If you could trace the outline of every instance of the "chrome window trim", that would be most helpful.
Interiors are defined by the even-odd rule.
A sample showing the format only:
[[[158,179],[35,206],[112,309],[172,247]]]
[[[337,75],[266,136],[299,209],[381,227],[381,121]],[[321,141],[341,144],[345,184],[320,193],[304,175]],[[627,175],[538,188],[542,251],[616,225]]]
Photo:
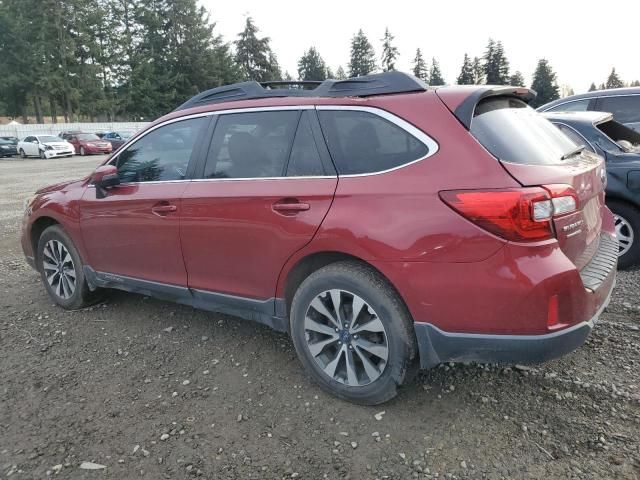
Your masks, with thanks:
[[[559,121],[552,121],[551,123],[555,125],[561,125],[568,128],[578,135],[579,137],[583,139],[586,144],[588,144],[591,149],[597,154],[597,150],[591,142],[573,127],[563,122]],[[596,128],[595,126],[594,124],[594,128]]]
[[[435,154],[439,149],[439,144],[432,138],[424,132],[405,120],[385,110],[375,107],[354,106],[348,105],[320,105],[315,108],[321,111],[361,111],[376,115],[384,119],[397,126],[415,138],[427,147],[428,151],[426,155],[417,159],[389,169],[379,171],[355,174],[338,175],[339,178],[353,178],[371,176],[385,174],[411,165],[424,160]]]
[[[588,102],[587,103],[587,108],[589,103],[589,102],[596,97],[589,97],[587,98],[583,98],[568,100],[552,106],[544,110],[541,111],[544,112],[552,112],[557,110],[554,110],[566,104],[584,101]],[[583,110],[585,111],[585,112],[590,110],[587,109]]]
[[[380,108],[372,107],[341,105],[291,105],[287,106],[271,106],[230,109],[198,113],[170,119],[152,127],[121,146],[117,153],[106,164],[113,165],[121,153],[139,140],[159,128],[177,122],[202,117],[240,113],[247,113],[277,111],[306,110],[341,111],[361,111],[376,115],[399,127],[425,145],[428,149],[427,155],[412,161],[386,170],[356,174],[317,176],[297,176],[232,178],[188,179],[146,182],[132,182],[124,183],[120,185],[154,184],[184,182],[227,181],[309,179],[353,178],[385,174],[411,165],[430,157],[439,151],[439,144],[431,137],[410,123],[395,115]]]

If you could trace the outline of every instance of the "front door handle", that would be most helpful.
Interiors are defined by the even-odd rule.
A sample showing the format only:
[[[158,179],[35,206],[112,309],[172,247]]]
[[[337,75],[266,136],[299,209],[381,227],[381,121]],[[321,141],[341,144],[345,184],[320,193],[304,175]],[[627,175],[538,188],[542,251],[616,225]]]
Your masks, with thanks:
[[[166,203],[161,203],[152,207],[152,213],[158,216],[165,216],[170,213],[178,211],[177,210],[177,206]]]
[[[272,209],[277,213],[284,215],[294,215],[302,211],[306,211],[310,209],[310,205],[307,203],[301,202],[296,199],[284,199],[273,204]]]

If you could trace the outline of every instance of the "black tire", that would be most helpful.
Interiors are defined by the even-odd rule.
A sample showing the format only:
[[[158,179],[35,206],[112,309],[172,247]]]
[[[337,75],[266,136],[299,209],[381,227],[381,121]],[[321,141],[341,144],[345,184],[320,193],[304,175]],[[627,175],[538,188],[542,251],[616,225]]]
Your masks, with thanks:
[[[84,275],[83,267],[83,263],[74,244],[71,239],[60,226],[54,225],[45,229],[38,240],[36,260],[38,269],[40,273],[45,288],[53,300],[62,307],[69,310],[74,310],[86,307],[97,302],[100,298],[100,292],[97,290],[92,292],[89,288]],[[58,294],[48,281],[44,266],[45,246],[52,240],[61,243],[66,249],[71,256],[76,277],[75,284],[75,289],[72,295],[68,298],[64,298]]]
[[[611,200],[606,203],[614,215],[622,218],[626,221],[627,227],[632,232],[633,240],[629,249],[622,255],[618,259],[618,268],[624,269],[640,264],[640,210],[632,205],[624,202],[614,200]]]
[[[40,159],[45,159],[46,157],[44,151],[45,150],[39,150],[39,155]]]
[[[411,315],[395,290],[378,272],[364,264],[354,261],[346,261],[332,264],[318,270],[305,279],[295,293],[291,307],[290,325],[292,338],[299,358],[314,380],[326,391],[340,398],[362,405],[375,405],[388,401],[397,395],[397,389],[412,378],[416,372],[418,363],[417,346]],[[333,289],[341,289],[359,296],[374,310],[384,327],[388,352],[387,362],[379,377],[365,385],[346,385],[328,375],[316,361],[309,349],[305,327],[305,317],[311,302],[324,292]]]
[[[19,153],[21,158],[24,159],[26,159],[26,155],[23,149],[20,149]]]

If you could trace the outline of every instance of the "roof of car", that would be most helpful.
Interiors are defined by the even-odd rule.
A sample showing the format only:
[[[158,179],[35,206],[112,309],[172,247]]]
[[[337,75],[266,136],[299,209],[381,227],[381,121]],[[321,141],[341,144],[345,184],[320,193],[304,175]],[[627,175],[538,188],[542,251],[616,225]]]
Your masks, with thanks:
[[[573,112],[547,112],[541,113],[544,117],[552,121],[562,121],[570,123],[578,123],[595,124],[610,120],[613,118],[612,114],[607,112],[587,111],[577,111]]]
[[[548,109],[560,104],[582,99],[587,99],[599,97],[630,95],[640,95],[640,87],[627,87],[623,88],[618,88],[593,91],[561,98],[548,103],[537,108],[538,111],[545,111]]]

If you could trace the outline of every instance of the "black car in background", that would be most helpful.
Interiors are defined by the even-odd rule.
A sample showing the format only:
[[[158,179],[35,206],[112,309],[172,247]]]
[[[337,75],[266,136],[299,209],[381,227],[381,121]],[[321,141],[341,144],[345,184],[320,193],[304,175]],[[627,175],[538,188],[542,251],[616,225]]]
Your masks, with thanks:
[[[537,108],[538,112],[583,111],[588,111],[611,112],[615,120],[635,130],[640,131],[640,87],[634,87],[630,88],[621,88],[593,91],[582,94],[575,95],[558,99]]]
[[[0,136],[0,158],[5,157],[17,156],[17,146],[18,140],[16,137],[8,136]]]
[[[614,120],[612,113],[594,112],[556,112],[543,115],[569,137],[574,143],[600,155],[605,158],[607,174],[606,203],[615,215],[616,231],[619,243],[619,267],[623,268],[640,263],[640,133],[633,130]]]

